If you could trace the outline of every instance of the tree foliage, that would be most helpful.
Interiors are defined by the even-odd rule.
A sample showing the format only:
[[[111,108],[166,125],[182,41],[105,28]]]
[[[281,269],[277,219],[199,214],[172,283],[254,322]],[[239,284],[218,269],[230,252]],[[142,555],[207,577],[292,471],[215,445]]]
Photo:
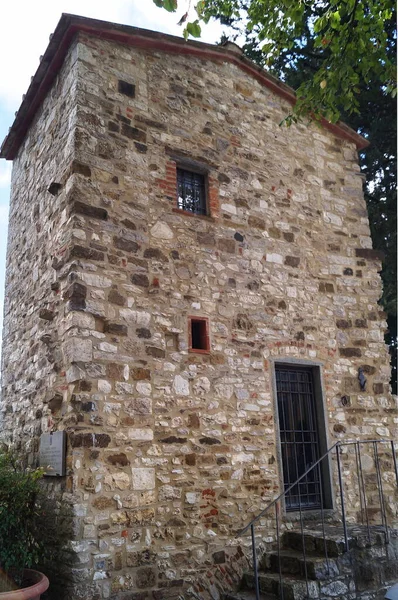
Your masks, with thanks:
[[[385,257],[381,274],[383,283],[383,293],[380,302],[387,316],[388,331],[386,337],[386,342],[390,347],[392,372],[392,391],[397,394],[397,195],[397,120],[396,101],[393,94],[386,88],[384,78],[379,72],[369,73],[369,80],[359,85],[358,106],[356,111],[344,110],[337,96],[336,106],[341,115],[341,119],[369,140],[370,146],[360,154],[361,169],[366,178],[365,194],[374,249],[383,251]],[[313,40],[309,35],[305,43],[299,45],[295,54],[281,55],[274,63],[271,72],[296,89],[305,81],[309,79],[319,66],[319,59],[313,51]],[[396,14],[394,9],[384,26],[387,36],[384,48],[386,59],[392,65],[396,60]],[[264,58],[261,49],[261,44],[251,32],[246,32],[243,49],[246,55],[264,67]],[[230,20],[232,38],[240,29],[240,24]]]
[[[394,61],[386,52],[389,36],[385,24],[390,22],[395,8],[395,0],[199,0],[195,7],[195,18],[186,24],[184,36],[200,37],[200,22],[206,23],[213,17],[228,25],[232,25],[248,38],[254,40],[262,63],[266,68],[271,68],[282,60],[285,66],[295,62],[298,55],[306,56],[311,65],[316,64],[316,68],[311,70],[310,76],[301,81],[297,89],[297,103],[289,120],[295,120],[301,116],[311,114],[316,117],[323,116],[334,123],[338,120],[341,112],[358,113],[360,103],[359,98],[363,85],[369,85],[376,75],[388,93],[395,93],[396,71]],[[175,0],[154,0],[155,4],[169,11],[175,11],[184,4]],[[189,15],[187,11],[179,22],[187,22]]]
[[[370,147],[360,155],[361,168],[366,177],[365,193],[374,248],[385,253],[382,272],[383,294],[380,302],[387,314],[388,332],[386,338],[392,357],[392,389],[397,392],[397,232],[396,200],[397,132],[395,95],[396,73],[396,3],[392,0],[268,0],[200,0],[195,7],[195,18],[191,23],[189,10],[182,17],[180,23],[186,23],[184,35],[200,36],[200,23],[215,18],[228,27],[228,38],[239,42],[248,57],[296,89],[297,103],[285,120],[287,124],[303,118],[318,118],[322,116],[333,122],[341,118],[370,141]],[[158,5],[172,12],[182,7],[182,0],[153,0]]]

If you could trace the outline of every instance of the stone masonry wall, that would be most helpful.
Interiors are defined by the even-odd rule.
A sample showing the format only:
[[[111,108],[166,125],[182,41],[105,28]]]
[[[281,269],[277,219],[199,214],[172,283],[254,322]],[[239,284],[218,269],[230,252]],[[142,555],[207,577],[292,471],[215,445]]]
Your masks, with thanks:
[[[50,93],[45,100],[28,133],[13,165],[11,199],[9,220],[2,356],[2,392],[0,408],[0,420],[1,440],[28,454],[30,463],[34,461],[40,434],[53,428],[52,411],[61,406],[63,381],[61,348],[63,312],[61,308],[59,278],[52,267],[57,255],[61,255],[70,244],[71,232],[67,225],[67,211],[56,191],[58,186],[49,186],[60,182],[73,162],[76,118],[76,52],[72,49]]]
[[[216,598],[220,590],[235,586],[247,560],[234,534],[278,493],[280,484],[272,377],[272,363],[294,358],[321,366],[329,446],[339,439],[397,437],[397,415],[389,389],[389,357],[383,341],[386,321],[377,304],[380,293],[379,262],[373,253],[355,146],[315,126],[278,127],[290,106],[232,64],[127,47],[81,34],[15,162],[9,251],[3,385],[4,429],[36,451],[32,437],[51,427],[68,431],[68,473],[66,486],[75,508],[77,535],[72,547],[79,553],[73,598],[158,599],[179,597]],[[176,208],[176,165],[207,170],[209,217],[197,217]],[[188,317],[209,318],[210,353],[188,352]],[[350,520],[355,520],[360,506],[352,469],[352,454],[343,455]],[[383,461],[383,478],[390,515],[396,516],[391,455]],[[365,368],[367,392],[360,392],[357,367]],[[54,196],[45,191],[55,179],[61,185]],[[264,520],[265,539],[272,539],[272,523]],[[370,477],[374,475],[371,455],[365,460]],[[343,408],[340,396],[349,395],[349,405]],[[27,218],[37,205],[41,216]],[[50,148],[36,140],[53,140]]]

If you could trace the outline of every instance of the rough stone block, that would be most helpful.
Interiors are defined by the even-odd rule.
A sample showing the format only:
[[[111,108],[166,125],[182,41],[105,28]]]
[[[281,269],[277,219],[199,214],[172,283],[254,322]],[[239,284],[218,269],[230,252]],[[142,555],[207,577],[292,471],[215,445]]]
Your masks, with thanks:
[[[62,347],[64,356],[66,361],[70,363],[77,362],[81,362],[86,363],[92,361],[93,354],[92,345],[92,341],[88,339],[82,339],[74,337],[68,339],[64,342]]]
[[[155,485],[155,469],[151,468],[132,468],[132,486],[134,490],[149,490],[154,489]]]

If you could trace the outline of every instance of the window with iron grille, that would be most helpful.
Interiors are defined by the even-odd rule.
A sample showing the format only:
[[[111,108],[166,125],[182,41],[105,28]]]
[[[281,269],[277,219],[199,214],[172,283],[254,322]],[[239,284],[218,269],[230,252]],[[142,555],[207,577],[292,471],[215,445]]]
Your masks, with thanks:
[[[205,176],[202,174],[186,170],[181,168],[177,168],[177,208],[189,212],[200,215],[207,215],[206,197]]]

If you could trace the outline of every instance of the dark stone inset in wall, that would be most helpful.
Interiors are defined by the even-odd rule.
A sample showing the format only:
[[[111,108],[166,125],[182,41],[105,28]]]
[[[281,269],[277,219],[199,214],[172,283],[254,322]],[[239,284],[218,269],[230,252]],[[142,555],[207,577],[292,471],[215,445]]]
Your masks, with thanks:
[[[126,298],[122,295],[115,289],[112,289],[109,293],[108,297],[108,301],[119,306],[124,306],[126,302]]]
[[[347,329],[351,327],[352,327],[352,321],[350,320],[342,319],[338,319],[336,322],[336,326],[341,329]]]
[[[125,453],[117,453],[119,454],[115,454],[108,456],[106,460],[111,464],[115,466],[123,466],[121,467],[128,466],[130,463]]]
[[[339,352],[341,357],[351,358],[352,357],[361,357],[362,355],[360,348],[339,348]]]
[[[250,227],[263,230],[265,229],[265,221],[262,219],[258,217],[253,216],[249,216],[248,223],[249,227]]]
[[[118,249],[128,252],[135,253],[139,249],[139,245],[134,241],[124,238],[116,236],[114,236],[113,239],[114,246]]]
[[[231,179],[225,174],[223,173],[219,173],[218,177],[218,181],[221,183],[226,183],[226,184],[230,183]]]
[[[167,257],[162,253],[160,249],[156,248],[147,248],[144,252],[144,258],[148,258],[151,259],[153,258],[163,262],[167,262]]]
[[[334,288],[333,284],[325,282],[321,282],[319,285],[319,292],[326,293],[334,293]]]
[[[62,188],[63,187],[61,183],[56,182],[52,182],[49,187],[48,190],[49,193],[54,196],[57,196]]]
[[[106,434],[96,433],[74,433],[70,435],[70,443],[73,448],[80,447],[93,448],[98,447],[105,448],[110,444],[111,440],[110,436]]]
[[[360,328],[367,328],[367,323],[366,319],[356,319],[355,322],[355,327]]]
[[[225,563],[225,552],[223,551],[219,551],[212,554],[213,558],[215,564],[220,564]]]
[[[39,310],[39,318],[45,320],[51,321],[53,320],[55,315],[53,311],[49,309],[45,308],[43,308]]]
[[[48,403],[48,407],[50,408],[51,412],[53,415],[61,410],[63,398],[61,394],[57,393],[55,393],[53,397]]]
[[[373,384],[373,388],[374,394],[378,395],[379,394],[383,394],[384,390],[384,388],[383,383],[378,382]]]
[[[286,256],[284,263],[285,265],[296,268],[298,267],[300,263],[300,259],[299,257],[291,256]]]
[[[135,223],[134,223],[128,219],[124,219],[121,223],[127,228],[132,230],[136,230],[137,229]]]
[[[151,370],[138,367],[137,368],[133,368],[131,371],[131,376],[133,380],[138,381],[145,380],[149,380],[150,378],[150,371]]]
[[[155,358],[164,358],[165,356],[165,352],[163,349],[153,346],[147,346],[145,349],[147,355],[151,356]]]
[[[187,454],[189,455],[185,455],[185,461],[186,465],[191,466],[195,466],[196,464],[196,455],[194,454]]]
[[[118,124],[113,122],[114,121],[109,121],[108,123],[108,127],[109,131],[114,132],[119,132],[119,126]]]
[[[143,154],[147,152],[147,146],[144,144],[138,142],[134,142],[135,147],[138,152]]]
[[[118,80],[118,91],[123,94],[129,97],[134,98],[135,96],[135,85],[122,80]]]
[[[108,216],[107,210],[102,208],[86,204],[80,201],[74,201],[72,208],[72,212],[103,220],[107,220]]]
[[[187,438],[178,437],[174,436],[169,436],[160,440],[161,443],[171,444],[175,443],[182,444],[186,442],[187,440]]]
[[[104,326],[104,332],[110,334],[123,336],[127,336],[128,332],[127,326],[122,324],[106,322]]]
[[[207,445],[210,445],[221,444],[221,441],[216,438],[206,436],[199,439],[199,443]]]
[[[122,134],[130,139],[145,143],[146,141],[146,133],[136,128],[126,124],[127,123],[122,123],[122,127],[121,132]]]
[[[290,243],[294,242],[294,234],[290,232],[283,232],[283,236],[285,240],[286,241]]]
[[[89,166],[75,160],[76,161],[73,161],[71,169],[73,173],[80,174],[86,177],[91,177],[91,170]]]
[[[104,253],[93,249],[84,247],[79,245],[74,245],[70,252],[70,256],[73,257],[85,259],[90,260],[103,261],[105,257]]]
[[[382,251],[369,248],[357,248],[356,247],[355,252],[356,257],[358,257],[371,260],[378,260],[383,261],[385,257],[385,255]]]
[[[83,311],[86,307],[86,303],[85,301],[87,293],[87,288],[81,283],[74,281],[65,294],[65,299],[69,299],[69,306],[70,310]]]
[[[151,333],[149,329],[145,328],[137,328],[136,331],[137,337],[140,338],[147,339],[151,338]]]
[[[137,286],[142,287],[149,287],[149,280],[147,276],[143,274],[135,273],[137,274],[132,275],[131,278],[132,283]]]

